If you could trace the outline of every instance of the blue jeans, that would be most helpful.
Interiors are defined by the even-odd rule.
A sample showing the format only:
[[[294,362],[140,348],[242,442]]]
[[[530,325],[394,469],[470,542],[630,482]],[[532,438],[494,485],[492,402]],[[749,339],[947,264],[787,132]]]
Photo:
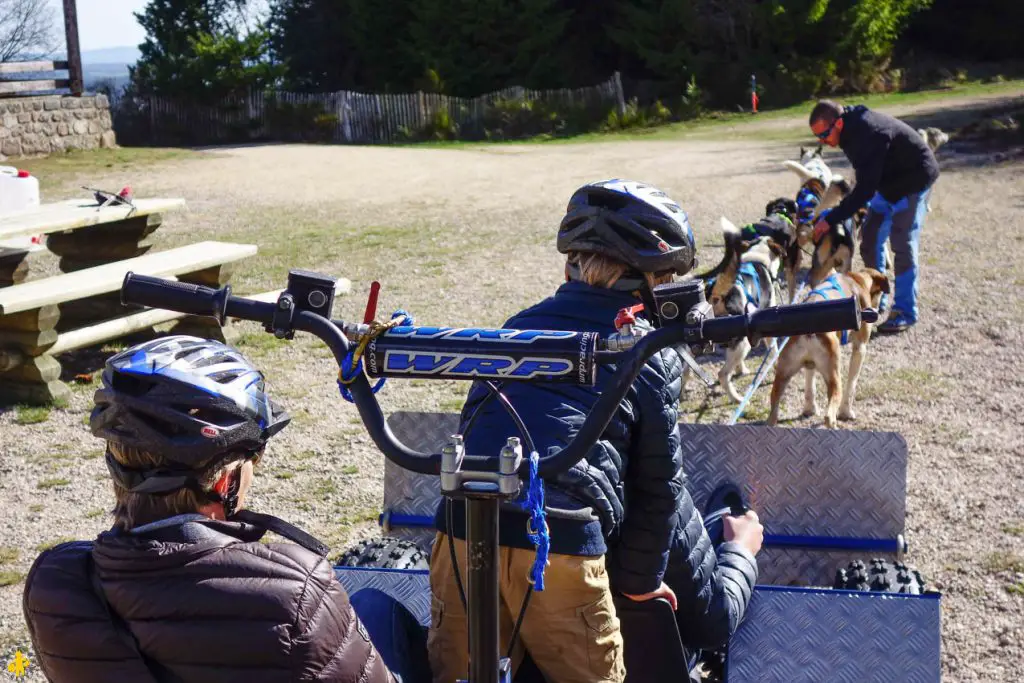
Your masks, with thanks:
[[[868,212],[863,225],[860,248],[861,257],[866,266],[884,272],[884,245],[889,239],[894,256],[895,288],[893,309],[900,311],[909,322],[916,322],[918,315],[918,258],[919,236],[927,209],[927,198],[931,191],[930,187],[922,192],[910,195],[892,204],[877,193],[868,203]]]

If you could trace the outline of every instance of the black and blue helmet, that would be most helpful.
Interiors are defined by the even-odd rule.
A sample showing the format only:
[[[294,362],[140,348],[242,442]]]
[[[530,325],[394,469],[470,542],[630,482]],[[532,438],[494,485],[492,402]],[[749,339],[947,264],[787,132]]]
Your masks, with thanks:
[[[199,472],[228,453],[255,453],[261,451],[270,437],[282,430],[290,421],[289,415],[270,399],[266,392],[264,377],[236,350],[219,342],[187,336],[167,336],[135,346],[109,358],[102,376],[102,386],[95,394],[90,426],[93,434],[108,441],[142,450],[166,460],[176,468]]]
[[[673,272],[686,275],[696,264],[696,246],[693,231],[686,212],[662,191],[650,185],[628,180],[614,179],[584,185],[572,195],[558,233],[557,248],[562,254],[570,251],[600,253],[626,264],[638,272]]]

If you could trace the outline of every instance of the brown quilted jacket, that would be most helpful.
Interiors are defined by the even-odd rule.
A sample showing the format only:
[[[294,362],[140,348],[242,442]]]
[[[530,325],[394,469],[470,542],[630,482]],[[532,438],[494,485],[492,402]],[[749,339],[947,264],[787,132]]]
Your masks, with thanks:
[[[255,525],[193,517],[164,520],[167,525],[139,533],[103,532],[95,542],[63,543],[39,555],[26,581],[23,608],[39,665],[53,683],[74,683],[178,681],[184,683],[277,683],[302,681],[388,683],[396,681],[371,642],[325,558],[297,544],[260,544],[265,531]],[[111,611],[123,620],[120,631],[94,590],[101,588]],[[95,588],[90,578],[90,563],[99,583]]]

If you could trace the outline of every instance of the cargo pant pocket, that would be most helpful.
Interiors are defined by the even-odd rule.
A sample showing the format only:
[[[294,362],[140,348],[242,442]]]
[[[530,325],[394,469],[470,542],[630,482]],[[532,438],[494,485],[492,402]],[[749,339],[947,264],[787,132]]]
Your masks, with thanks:
[[[577,610],[583,622],[589,668],[596,681],[606,682],[617,682],[624,680],[623,647],[619,621],[615,613],[613,601],[610,594],[606,594],[597,600]]]

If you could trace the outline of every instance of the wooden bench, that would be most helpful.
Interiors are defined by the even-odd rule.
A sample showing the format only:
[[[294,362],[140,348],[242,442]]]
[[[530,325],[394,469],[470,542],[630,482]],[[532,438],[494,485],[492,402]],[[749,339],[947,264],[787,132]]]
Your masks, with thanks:
[[[123,307],[120,302],[120,288],[127,272],[170,278],[212,287],[222,287],[230,277],[234,264],[257,253],[256,245],[207,241],[178,248],[125,259],[0,289],[0,402],[47,403],[68,397],[70,390],[60,381],[61,367],[55,355],[146,329],[158,324],[180,319],[176,332],[223,339],[223,330],[212,318],[188,316],[174,312]]]

